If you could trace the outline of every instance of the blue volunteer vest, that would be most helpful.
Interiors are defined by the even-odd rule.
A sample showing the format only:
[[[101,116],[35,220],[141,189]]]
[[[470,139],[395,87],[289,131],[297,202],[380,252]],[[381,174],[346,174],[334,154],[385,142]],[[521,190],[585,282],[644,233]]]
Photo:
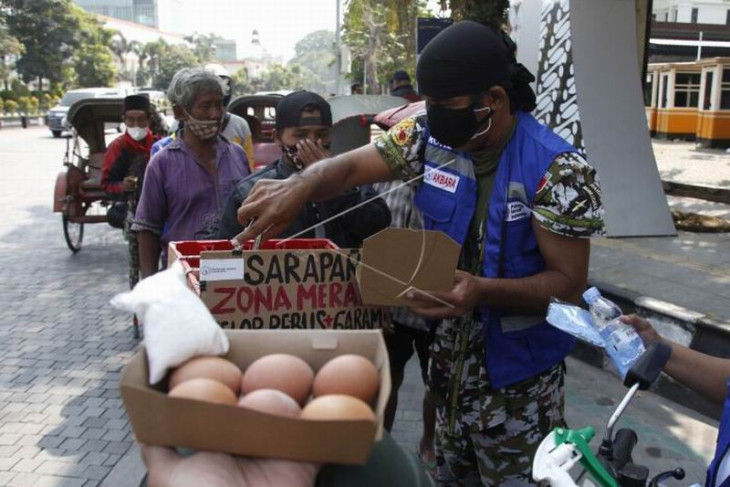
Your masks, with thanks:
[[[718,470],[723,459],[730,449],[730,380],[728,386],[729,391],[726,397],[722,416],[718,431],[718,436],[715,455],[708,469],[705,487],[715,487],[717,480]],[[722,487],[726,487],[730,486],[730,478],[726,478],[721,484]]]
[[[515,132],[503,151],[498,166],[490,202],[487,226],[483,277],[518,278],[534,275],[545,269],[545,262],[539,251],[531,222],[531,204],[544,175],[556,157],[560,153],[576,152],[575,148],[541,124],[529,114],[518,111]],[[500,389],[534,376],[562,361],[574,345],[576,339],[544,322],[544,316],[526,316],[483,307],[481,313],[486,368],[493,388]],[[425,228],[444,232],[463,246],[476,207],[477,185],[471,159],[467,153],[456,151],[439,143],[426,130],[424,135],[427,142],[424,157],[425,165],[423,183],[415,194],[414,201],[423,214]]]

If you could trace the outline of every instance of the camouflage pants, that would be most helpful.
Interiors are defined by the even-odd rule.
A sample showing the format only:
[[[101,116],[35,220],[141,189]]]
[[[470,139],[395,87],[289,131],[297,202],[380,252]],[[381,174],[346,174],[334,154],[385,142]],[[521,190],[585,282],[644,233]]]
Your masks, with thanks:
[[[534,454],[541,440],[555,427],[564,425],[564,365],[559,364],[535,377],[501,390],[491,390],[484,364],[480,323],[463,324],[438,330],[432,349],[430,390],[438,396],[436,432],[437,478],[440,485],[452,486],[459,485],[512,486],[535,485],[531,478],[531,465]]]

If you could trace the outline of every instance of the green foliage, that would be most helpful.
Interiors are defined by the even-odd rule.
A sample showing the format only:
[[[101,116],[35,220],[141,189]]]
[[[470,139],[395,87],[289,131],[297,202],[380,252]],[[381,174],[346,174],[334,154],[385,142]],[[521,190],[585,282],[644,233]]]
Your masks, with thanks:
[[[24,51],[24,47],[17,38],[9,34],[7,25],[0,14],[0,80],[6,81],[11,72],[15,67],[15,57],[23,53]]]
[[[113,62],[113,56],[109,49],[105,46],[100,44],[84,44],[74,52],[73,61],[76,76],[75,81],[77,85],[86,87],[91,86],[111,86],[115,83],[116,72]]]
[[[212,60],[214,55],[215,49],[214,44],[220,37],[212,33],[207,35],[201,34],[197,33],[184,37],[185,40],[193,44],[193,53],[202,65]]]
[[[322,93],[334,91],[337,77],[335,33],[325,30],[320,30],[308,34],[295,44],[295,57],[289,62],[289,66],[301,66],[301,70],[307,79],[305,89]]]
[[[452,13],[452,18],[457,21],[462,20],[472,20],[497,29],[503,29],[508,19],[509,0],[440,0],[442,9],[450,9]]]
[[[14,100],[16,97],[15,93],[11,90],[0,90],[0,99],[5,100]]]
[[[68,0],[0,0],[0,23],[7,25],[9,35],[17,39],[25,48],[16,64],[16,68],[26,83],[38,79],[49,79],[53,85],[62,89],[77,83],[87,86],[92,85],[109,85],[113,83],[115,75],[112,55],[108,47],[111,42],[112,32],[104,28],[99,20]]]
[[[38,98],[34,96],[30,96],[32,97],[29,97],[29,113],[32,114],[37,114],[39,111],[39,107],[40,103]]]
[[[26,85],[22,81],[18,79],[14,79],[11,83],[11,89],[14,94],[13,98],[17,100],[21,96],[30,96],[30,91]]]
[[[416,20],[426,4],[419,0],[398,1],[394,0],[350,0],[345,15],[343,27],[343,41],[350,48],[352,55],[351,78],[360,82],[367,73],[366,85],[367,93],[378,93],[382,91],[395,70],[404,69],[412,73],[415,69],[415,38],[413,34],[416,24]]]
[[[13,100],[9,99],[4,101],[4,109],[6,114],[11,115],[17,113],[18,109],[18,103]]]
[[[0,5],[8,27],[8,33],[20,41],[26,50],[16,63],[16,68],[26,82],[42,77],[55,82],[62,82],[63,64],[70,59],[79,42],[80,23],[72,8],[71,0],[0,0]]]
[[[198,60],[194,53],[186,46],[182,45],[173,45],[168,47],[167,51],[159,58],[159,69],[154,78],[153,83],[153,87],[165,91],[169,85],[175,73],[182,68],[190,67],[194,67],[198,65]]]
[[[4,101],[1,97],[0,99],[0,113],[3,113],[4,111]]]
[[[17,103],[18,109],[21,113],[26,114],[29,112],[30,103],[29,101],[29,97],[25,96],[21,96],[17,99]]]

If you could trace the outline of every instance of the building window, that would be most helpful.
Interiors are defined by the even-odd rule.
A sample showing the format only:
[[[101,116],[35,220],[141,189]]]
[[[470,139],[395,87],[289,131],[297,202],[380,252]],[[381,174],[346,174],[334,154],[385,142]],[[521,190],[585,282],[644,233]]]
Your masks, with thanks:
[[[673,21],[673,22],[677,22],[678,16],[678,10],[676,9],[674,9],[672,13]]]
[[[730,25],[730,9],[728,9],[726,13],[726,25]]]
[[[691,23],[696,24],[698,21],[698,8],[692,8],[691,15]]]
[[[720,109],[730,109],[730,69],[723,69],[721,91]]]
[[[678,108],[689,107],[698,107],[700,88],[701,73],[677,73],[675,79],[675,88],[674,107]]]
[[[648,73],[646,79],[644,86],[644,101],[646,107],[652,107],[652,94],[654,77],[652,73]]]
[[[703,110],[710,110],[711,104],[711,98],[713,79],[714,79],[712,71],[707,71],[705,77],[705,88],[703,96]]]

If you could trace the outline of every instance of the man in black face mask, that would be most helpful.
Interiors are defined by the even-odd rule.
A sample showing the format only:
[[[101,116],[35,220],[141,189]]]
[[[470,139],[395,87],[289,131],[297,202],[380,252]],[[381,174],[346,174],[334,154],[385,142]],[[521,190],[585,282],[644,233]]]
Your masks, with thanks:
[[[564,360],[574,342],[572,338],[543,321],[551,296],[579,304],[586,285],[590,247],[588,237],[603,234],[603,207],[595,172],[575,149],[528,113],[535,108],[535,95],[529,85],[534,77],[513,58],[514,47],[504,34],[470,21],[454,24],[437,35],[422,52],[417,68],[418,87],[426,102],[427,114],[402,120],[383,137],[369,145],[319,163],[284,181],[259,181],[237,213],[240,222],[255,221],[238,239],[245,240],[260,234],[270,238],[285,230],[306,202],[326,199],[356,185],[399,178],[420,184],[413,199],[423,216],[425,228],[443,231],[463,246],[451,292],[411,291],[414,311],[431,320],[441,319],[435,327],[429,374],[429,392],[437,407],[436,444],[438,481],[446,485],[522,485],[531,483],[531,463],[538,444],[554,427],[563,424]]]
[[[328,157],[332,124],[332,116],[329,104],[317,94],[306,91],[299,91],[286,96],[277,104],[275,137],[281,146],[283,157],[240,182],[229,199],[223,214],[219,234],[220,238],[231,239],[244,230],[244,226],[237,220],[237,210],[247,197],[257,181],[264,179],[282,180],[298,175],[302,170]],[[390,223],[390,212],[384,201],[379,198],[349,212],[343,217],[318,226],[319,222],[378,195],[370,185],[364,185],[344,192],[336,197],[317,203],[308,203],[286,230],[279,234],[281,238],[289,237],[311,228],[300,238],[328,238],[342,248],[359,248],[363,239],[387,227]]]

